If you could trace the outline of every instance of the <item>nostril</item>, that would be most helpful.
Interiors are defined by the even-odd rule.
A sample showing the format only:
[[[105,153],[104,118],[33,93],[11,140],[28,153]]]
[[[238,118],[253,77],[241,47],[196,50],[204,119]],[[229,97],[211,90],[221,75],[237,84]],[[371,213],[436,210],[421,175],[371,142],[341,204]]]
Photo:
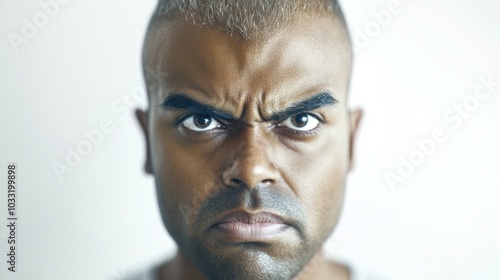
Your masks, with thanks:
[[[253,185],[248,185],[244,182],[241,180],[235,178],[231,178],[228,185],[226,186],[234,188],[243,187],[247,187],[251,188],[259,186],[265,187],[269,187],[275,185],[275,180],[271,179],[267,179],[259,182]]]
[[[242,181],[234,178],[233,177],[230,181],[230,187],[238,187],[244,185]]]
[[[222,172],[222,182],[228,187],[236,188],[240,187],[253,188],[259,185],[266,186],[274,186],[281,178],[278,168],[267,159],[267,157],[262,152],[244,156],[238,154],[235,158],[231,158],[231,162],[227,164]]]
[[[275,183],[276,182],[272,179],[266,179],[261,182],[262,184],[267,186],[270,185],[274,185]]]

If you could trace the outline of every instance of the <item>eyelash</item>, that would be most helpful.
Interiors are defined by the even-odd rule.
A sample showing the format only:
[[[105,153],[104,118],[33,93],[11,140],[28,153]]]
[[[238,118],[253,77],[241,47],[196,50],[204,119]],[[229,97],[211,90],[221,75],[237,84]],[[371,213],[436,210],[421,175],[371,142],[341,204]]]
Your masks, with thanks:
[[[288,127],[276,126],[281,129],[287,130],[288,133],[291,133],[299,136],[308,137],[314,136],[318,135],[319,131],[320,131],[322,126],[325,122],[321,117],[313,113],[307,112],[303,112],[292,115],[293,116],[300,114],[306,114],[318,120],[319,121],[319,125],[315,129],[308,131],[302,131],[286,128]],[[279,121],[278,124],[282,123],[283,121],[292,116],[289,116]]]
[[[322,126],[325,122],[323,119],[315,114],[307,112],[298,113],[294,115],[302,114],[306,114],[318,120],[320,124],[315,129],[308,131],[302,131],[291,129],[281,126],[274,126],[280,129],[287,130],[287,133],[291,133],[300,136],[305,137],[309,137],[317,135]],[[185,133],[191,136],[200,137],[207,136],[216,133],[215,131],[206,131],[200,132],[191,130],[183,127],[183,131]],[[182,127],[182,122],[190,117],[197,115],[201,115],[198,113],[191,113],[180,116],[176,119],[175,123],[175,127]],[[221,129],[227,129],[229,125],[224,121],[222,121],[212,116],[208,115],[209,116],[218,122],[223,126]],[[291,116],[289,116],[277,122],[277,125],[281,123],[285,120]]]
[[[202,115],[204,114],[194,113],[190,113],[181,116],[176,119],[175,123],[175,127],[180,128],[182,128],[183,132],[189,136],[201,138],[205,136],[212,135],[217,132],[216,130],[206,131],[194,131],[184,127],[182,124],[185,120],[191,117],[198,115]],[[212,118],[216,121],[220,123],[223,127],[219,129],[227,129],[228,126],[226,122],[220,120],[212,116],[208,115],[205,115]]]

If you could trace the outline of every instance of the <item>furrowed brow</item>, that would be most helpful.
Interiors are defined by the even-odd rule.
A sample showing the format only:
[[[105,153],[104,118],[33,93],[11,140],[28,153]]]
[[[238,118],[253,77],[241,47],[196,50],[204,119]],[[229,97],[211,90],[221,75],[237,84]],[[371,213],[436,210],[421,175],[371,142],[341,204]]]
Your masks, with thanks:
[[[193,99],[183,94],[179,93],[172,93],[162,102],[160,106],[167,110],[186,110],[196,114],[208,115],[224,120],[231,121],[235,120],[234,116],[230,113],[226,111],[218,109]]]
[[[290,116],[306,112],[311,111],[327,106],[331,106],[337,104],[338,100],[333,97],[330,92],[321,92],[309,98],[299,102],[295,103],[282,111],[273,113],[268,119],[274,121],[279,121],[284,119]]]

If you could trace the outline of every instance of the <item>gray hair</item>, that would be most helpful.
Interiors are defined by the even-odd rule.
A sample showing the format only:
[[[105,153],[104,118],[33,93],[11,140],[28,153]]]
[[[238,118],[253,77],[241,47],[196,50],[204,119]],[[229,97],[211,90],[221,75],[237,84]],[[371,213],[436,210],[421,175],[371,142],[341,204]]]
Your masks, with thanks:
[[[345,26],[346,26],[343,14],[337,0],[159,0],[159,3],[153,16],[153,20],[169,19],[184,19],[198,26],[208,25],[213,26],[217,26],[226,31],[231,36],[235,35],[247,39],[268,32],[272,31],[290,24],[296,18],[304,14],[313,15],[330,13],[338,17]]]

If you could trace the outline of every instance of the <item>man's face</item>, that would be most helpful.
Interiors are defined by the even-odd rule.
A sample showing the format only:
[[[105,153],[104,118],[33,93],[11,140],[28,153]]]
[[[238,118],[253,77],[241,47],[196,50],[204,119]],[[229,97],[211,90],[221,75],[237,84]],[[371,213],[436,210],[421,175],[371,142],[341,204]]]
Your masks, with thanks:
[[[344,27],[331,16],[304,18],[289,28],[280,30],[267,37],[249,41],[230,36],[214,27],[198,28],[185,21],[166,22],[158,31],[159,35],[147,43],[145,49],[151,68],[161,73],[163,80],[158,92],[151,92],[149,114],[140,118],[147,134],[149,154],[147,165],[155,177],[159,202],[165,226],[182,250],[211,278],[224,279],[290,279],[304,267],[318,251],[337,223],[343,201],[345,177],[351,163],[351,140],[360,114],[351,116],[346,106],[350,67],[350,58],[346,49],[348,38]]]

